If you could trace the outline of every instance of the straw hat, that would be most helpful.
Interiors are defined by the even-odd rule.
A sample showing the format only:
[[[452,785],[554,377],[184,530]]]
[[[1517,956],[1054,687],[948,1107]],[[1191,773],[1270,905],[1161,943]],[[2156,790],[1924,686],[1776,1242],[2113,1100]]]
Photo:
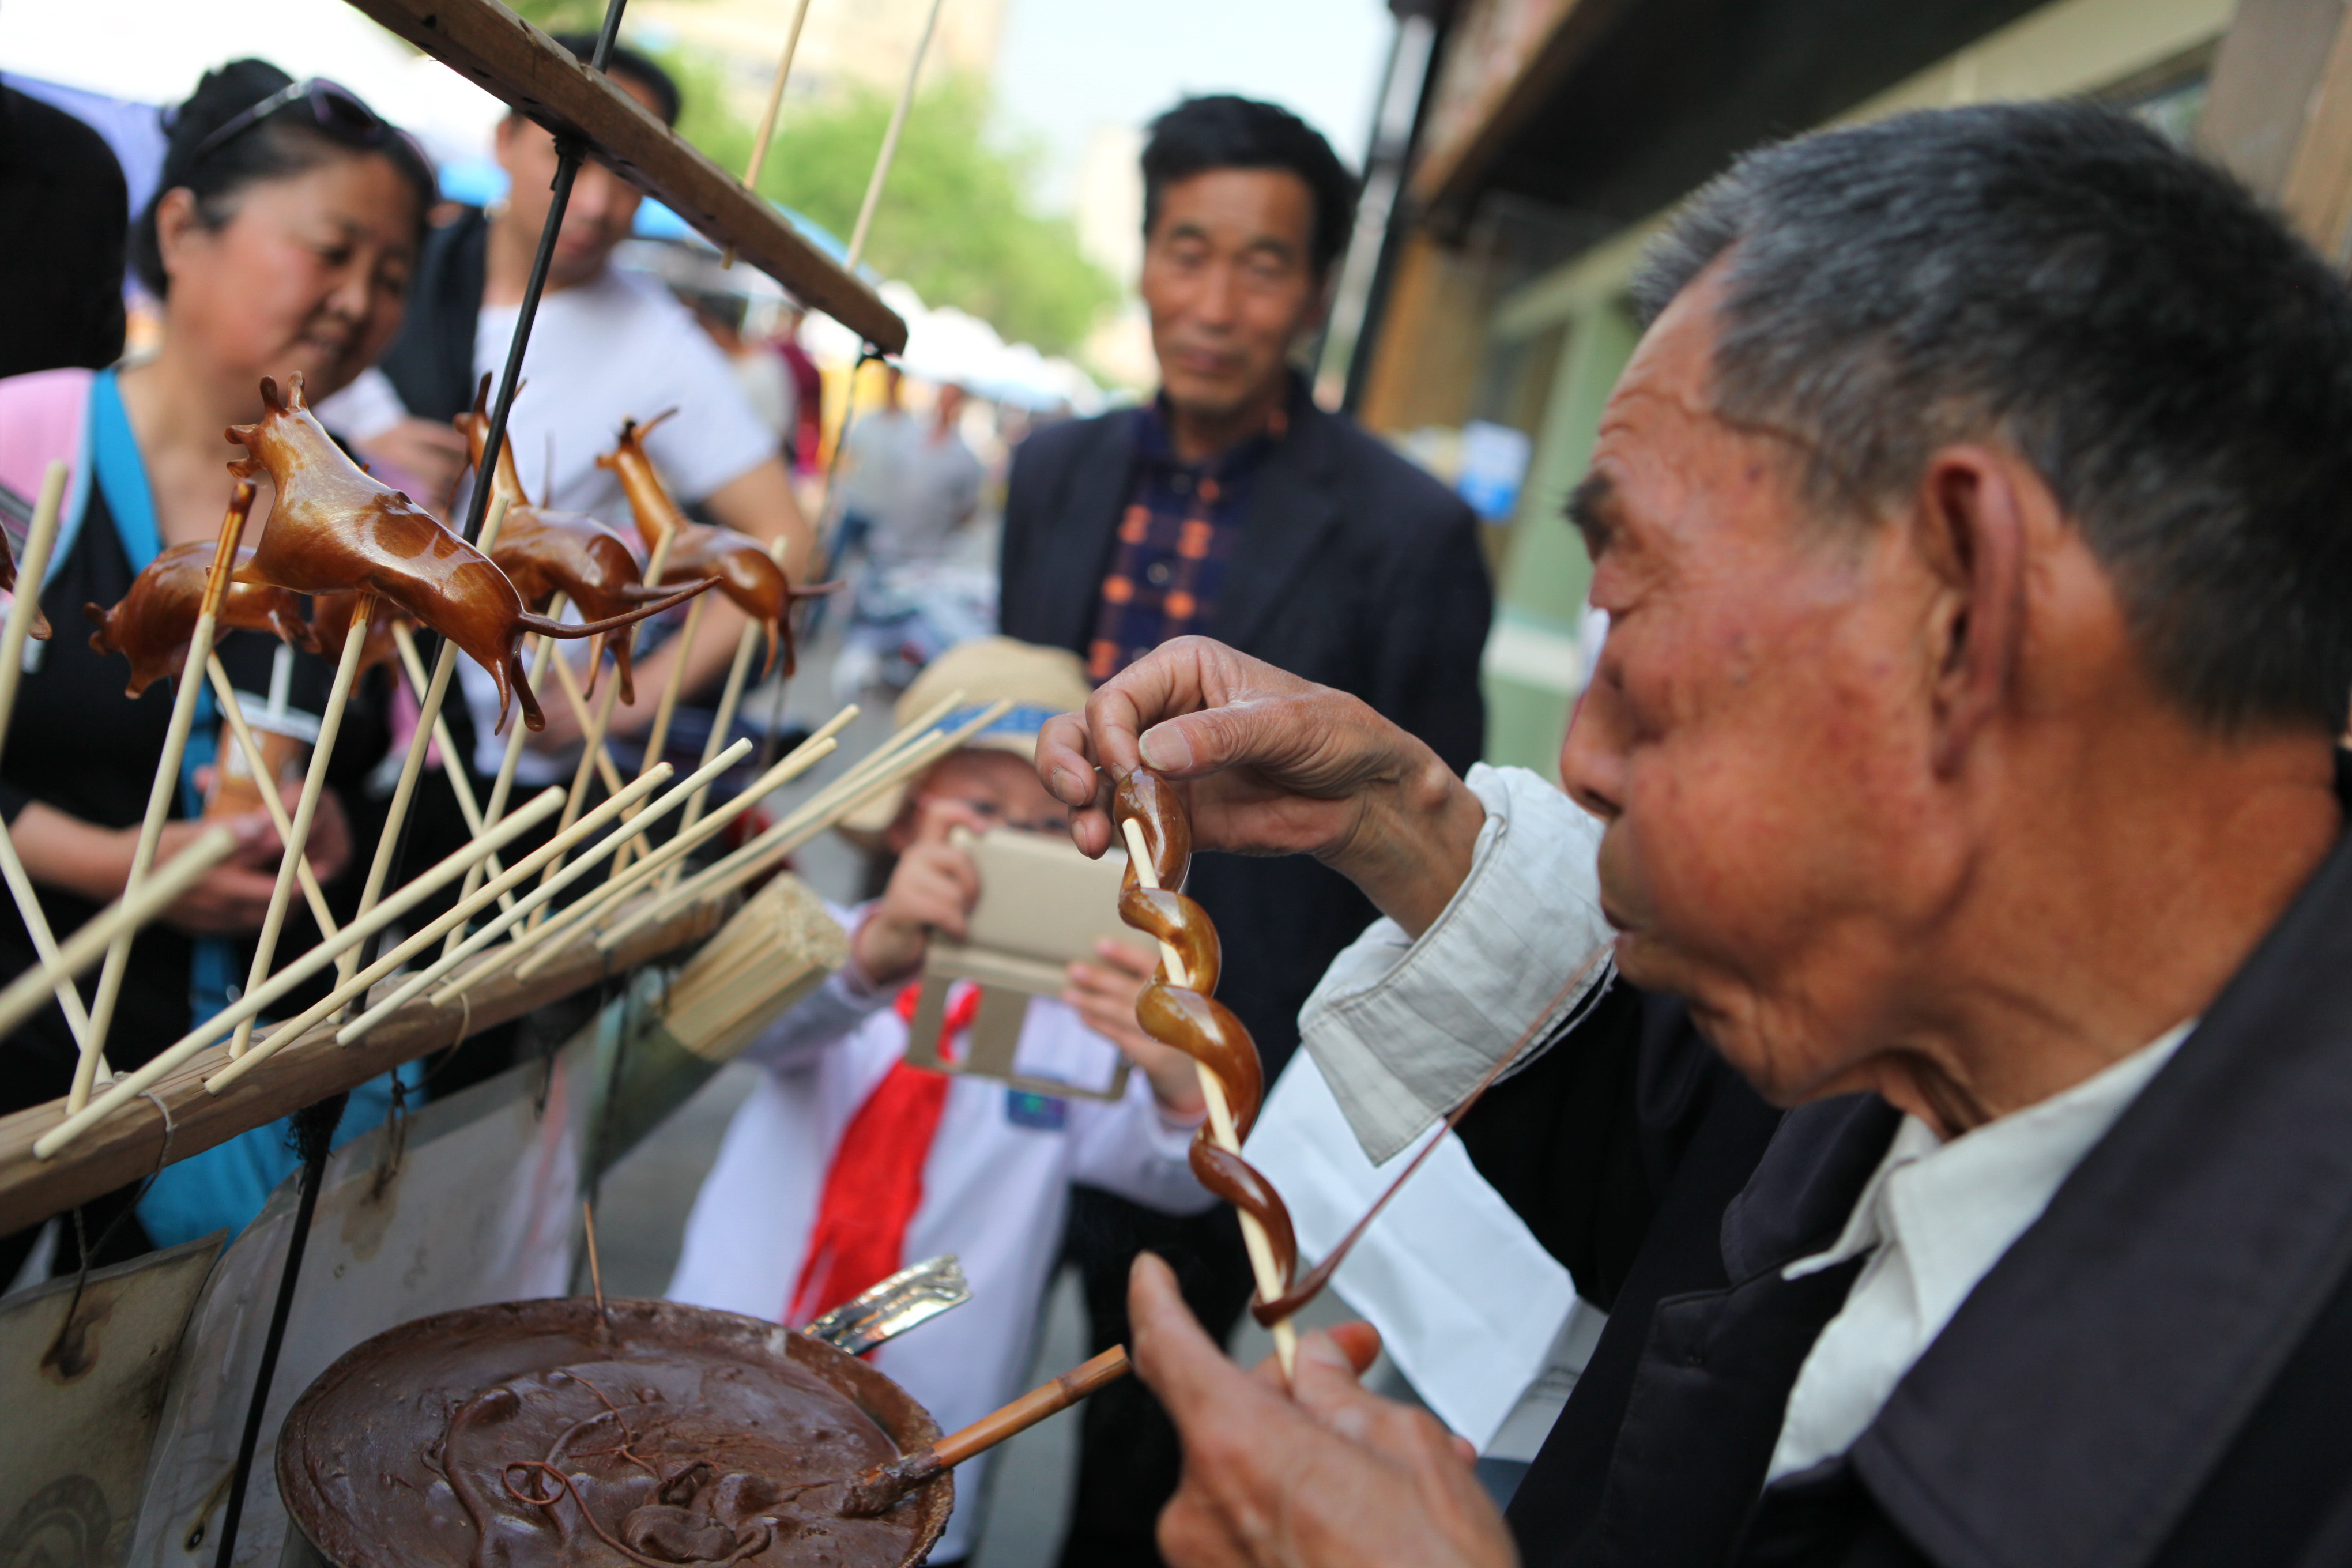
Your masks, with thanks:
[[[938,657],[919,673],[894,706],[893,726],[905,727],[953,691],[962,690],[964,701],[938,724],[940,730],[952,730],[999,700],[1010,700],[1015,705],[1003,716],[968,740],[965,747],[1002,751],[1029,759],[1043,724],[1055,715],[1083,709],[1092,690],[1079,658],[1072,653],[995,635],[958,644]],[[866,847],[878,842],[900,810],[906,787],[902,785],[870,801],[839,824],[842,832]]]

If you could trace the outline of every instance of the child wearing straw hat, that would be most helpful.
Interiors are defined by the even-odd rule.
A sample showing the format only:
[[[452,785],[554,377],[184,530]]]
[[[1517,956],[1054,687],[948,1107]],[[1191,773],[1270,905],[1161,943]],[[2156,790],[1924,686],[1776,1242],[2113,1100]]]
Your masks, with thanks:
[[[1133,1007],[1156,956],[1138,942],[1101,942],[1094,962],[1071,964],[1065,995],[1033,999],[1023,1025],[1014,1064],[1024,1078],[1102,1085],[1124,1056],[1139,1068],[1118,1100],[1040,1095],[990,1079],[925,1071],[906,1061],[919,973],[934,931],[961,939],[981,892],[978,868],[955,829],[1065,835],[1067,811],[1041,787],[1030,762],[1037,730],[1050,715],[1082,707],[1090,690],[1075,655],[993,637],[957,646],[932,663],[899,702],[901,722],[960,689],[972,711],[1003,698],[1016,706],[915,780],[867,826],[898,858],[880,898],[839,916],[851,934],[849,963],[765,1032],[744,1054],[768,1070],[733,1121],[691,1213],[670,1298],[802,1325],[912,1262],[947,1251],[960,1255],[972,1300],[944,1321],[883,1345],[873,1359],[951,1430],[998,1406],[1024,1386],[1043,1298],[1058,1252],[1070,1184],[1083,1181],[1173,1214],[1198,1212],[1212,1203],[1187,1166],[1188,1144],[1203,1111],[1191,1059],[1141,1035]],[[985,1491],[984,1457],[960,1470],[957,1510],[931,1561],[952,1563],[972,1549]],[[947,995],[944,1051],[971,1022],[978,994],[961,984]]]

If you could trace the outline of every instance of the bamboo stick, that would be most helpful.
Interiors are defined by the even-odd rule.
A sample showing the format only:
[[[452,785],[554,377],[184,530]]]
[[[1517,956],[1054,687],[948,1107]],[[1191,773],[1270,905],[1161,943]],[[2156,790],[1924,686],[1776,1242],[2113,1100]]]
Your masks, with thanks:
[[[216,1093],[355,998],[364,997],[373,986],[426,948],[494,903],[499,894],[520,885],[556,857],[604,829],[630,800],[641,797],[636,784],[628,797],[607,801],[499,878],[412,935],[299,1016],[274,1026],[268,1037],[206,1080],[207,1088]],[[663,776],[643,782],[646,790],[657,786]],[[590,856],[590,865],[602,854]]]
[[[432,723],[434,741],[442,750],[445,760],[444,772],[470,837],[480,837],[487,823],[472,786],[466,761],[457,748],[444,713],[436,712]],[[405,621],[394,620],[391,632],[405,674],[422,704],[429,685],[412,631]],[[495,855],[482,863],[490,876],[499,875],[504,868]],[[441,662],[447,664],[455,646],[444,641]]]
[[[525,737],[525,727],[518,723],[508,733],[500,768],[485,811],[485,829],[500,820],[514,781]],[[530,677],[535,691],[545,690],[544,677],[555,650],[555,638],[539,637]],[[460,899],[471,897],[481,879],[484,869],[479,863],[468,869],[460,893]],[[564,597],[559,594],[551,599],[548,614],[560,619],[564,608]],[[454,931],[448,940],[452,948],[463,938]]]
[[[640,773],[663,758],[668,734],[680,697],[693,647],[709,599],[708,592],[692,602],[677,642],[678,654],[667,680],[646,742]],[[630,840],[613,858],[612,875],[616,879],[625,870],[633,852],[644,843],[641,837]]]
[[[37,1157],[47,1160],[93,1124],[150,1088],[244,1021],[256,1016],[335,960],[346,946],[362,942],[404,915],[415,904],[463,873],[463,869],[561,809],[562,793],[551,788],[476,842],[464,847],[394,892],[367,916],[357,919],[222,1012],[193,1030],[146,1063],[116,1080],[107,1092],[72,1113],[34,1145]]]
[[[614,945],[642,925],[697,899],[723,897],[882,792],[954,750],[1012,708],[1010,700],[1000,700],[952,731],[932,734],[892,755],[885,765],[845,776],[757,838],[635,914],[600,940],[600,945]]]
[[[294,884],[293,865],[304,856],[308,837],[324,786],[327,770],[362,659],[373,606],[373,595],[361,595],[355,604],[352,619],[320,719],[320,731],[283,849],[271,899],[259,934],[246,988],[250,993],[262,985],[268,976]],[[253,1026],[249,1018],[239,1026],[231,1046],[232,1054],[240,1054],[250,1046]]]
[[[282,843],[291,836],[291,827],[264,752],[246,719],[233,684],[215,653],[207,658],[207,672],[215,698],[255,779],[266,810]],[[298,862],[297,876],[321,936],[332,937],[338,928],[322,889],[305,858]]]
[[[459,651],[456,642],[444,637],[429,683],[417,695],[419,709],[416,723],[362,890],[357,911],[363,915],[377,904],[402,842],[402,830],[432,745],[446,732],[439,718]],[[492,497],[475,546],[487,557],[494,548],[511,500],[506,494]],[[339,974],[346,980],[358,963],[362,949],[350,949],[339,962]],[[394,631],[408,661],[415,663],[415,656],[404,627],[395,623]],[[462,768],[462,760],[449,754],[445,766],[453,775]],[[475,817],[471,831],[479,836],[478,813],[467,814]],[[323,732],[320,752],[327,750]]]
[[[0,640],[0,749],[4,749],[22,671],[24,650],[39,611],[40,589],[58,531],[68,466],[54,460],[47,465],[30,522],[23,556],[16,564],[17,586]],[[58,944],[37,895],[5,827],[0,827],[0,867],[41,964],[54,969],[59,958]],[[60,975],[54,993],[79,1050],[89,1050],[89,1017],[70,975]],[[99,1071],[110,1077],[101,1056]]]
[[[701,759],[708,763],[730,731],[748,678],[748,670],[761,641],[761,625],[748,618],[739,636],[738,645]],[[688,832],[700,820],[709,793],[706,788],[690,802],[680,824],[679,834]],[[782,569],[788,541],[781,533],[770,545],[771,559]],[[677,875],[674,861],[670,877],[674,880]]]
[[[140,887],[152,868],[163,826],[179,787],[181,765],[221,606],[230,583],[235,556],[257,490],[250,480],[239,480],[234,488],[200,610],[174,692],[165,741],[125,883],[125,900]],[[68,1099],[69,1109],[79,1110],[86,1105],[125,973],[133,928],[125,928],[108,952],[89,1009],[89,1035],[84,1041]],[[0,678],[14,679],[14,675],[0,670]]]
[[[542,944],[541,951],[519,965],[518,975],[528,978],[550,963],[555,937],[600,919],[760,801],[837,749],[837,742],[830,732],[811,737],[710,817],[690,828],[681,828],[671,841],[602,890],[533,930],[528,942],[520,941],[508,955],[509,961],[532,943]]]
[[[583,691],[576,674],[567,660],[558,656],[551,667],[585,734],[593,719],[589,696]],[[624,783],[613,760],[608,741],[596,746],[593,758],[597,774],[609,792],[617,792]]]
[[[1264,1226],[1254,1214],[1242,1208],[1237,1212],[1260,1299],[1267,1303],[1276,1301],[1287,1289]],[[1219,1148],[1239,1156],[1242,1143],[1223,1084],[1206,1064],[1194,1058],[1197,1079],[1206,1103],[1211,1131]],[[1144,887],[1157,890],[1161,884],[1139,821],[1130,816],[1122,823],[1130,864]],[[1286,1382],[1294,1374],[1297,1335],[1289,1319],[1281,1319],[1268,1327]],[[1190,988],[1190,974],[1178,950],[1164,939],[1160,942],[1163,966],[1169,984],[1179,988]]]
[[[205,831],[131,892],[100,911],[65,940],[54,963],[43,963],[25,971],[0,992],[0,1038],[14,1031],[55,991],[58,979],[79,973],[124,935],[132,932],[173,903],[234,851],[236,836],[224,827]]]
[[[810,0],[798,0],[742,181],[746,190],[755,191],[772,136]],[[734,246],[726,247],[722,258],[722,268],[731,268],[737,256]]]
[[[902,91],[895,107],[851,236],[843,265],[845,270],[854,275],[860,261],[875,212],[893,162],[944,0],[933,0],[921,34],[918,41]]]
[[[671,811],[679,807],[713,773],[722,771],[752,749],[747,739],[648,804],[606,843],[599,845],[529,896],[524,904],[492,920],[452,952],[409,978],[389,995],[371,1005],[362,1015],[344,1025],[336,1037],[343,1046],[354,1043],[393,1011],[433,985],[458,963],[495,941],[504,931],[560,894],[570,883],[587,874],[601,858],[633,841]]]
[[[564,814],[559,824],[559,830],[569,826],[578,816],[583,803],[593,759],[602,752],[619,685],[617,679],[609,682],[583,738],[584,749],[568,795]],[[643,581],[658,586],[678,532],[674,528],[654,542]],[[551,879],[561,869],[561,857],[549,863],[545,876]],[[635,625],[621,628],[616,635],[635,637],[638,627]]]

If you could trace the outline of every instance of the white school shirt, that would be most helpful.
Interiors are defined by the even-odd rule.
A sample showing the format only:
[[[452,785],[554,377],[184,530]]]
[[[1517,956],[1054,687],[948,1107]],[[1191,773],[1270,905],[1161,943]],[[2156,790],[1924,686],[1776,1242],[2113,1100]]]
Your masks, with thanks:
[[[1186,1161],[1194,1129],[1161,1115],[1139,1070],[1118,1102],[1019,1096],[1000,1080],[952,1079],[902,1253],[908,1263],[954,1251],[972,1289],[971,1301],[876,1350],[870,1360],[928,1409],[944,1431],[954,1431],[1025,1391],[1045,1291],[1059,1253],[1070,1183],[1082,1181],[1173,1214],[1199,1213],[1215,1201],[1192,1178]],[[732,1121],[690,1215],[668,1298],[781,1321],[798,1279],[827,1172],[846,1125],[904,1053],[908,1032],[884,994],[865,993],[853,977],[840,973],[780,1020],[745,1052],[768,1070]],[[1057,1000],[1033,998],[1015,1056],[1022,1072],[1096,1085],[1108,1081],[1118,1052]],[[966,1555],[977,1542],[989,1455],[958,1468],[956,1510],[934,1554],[943,1562]]]

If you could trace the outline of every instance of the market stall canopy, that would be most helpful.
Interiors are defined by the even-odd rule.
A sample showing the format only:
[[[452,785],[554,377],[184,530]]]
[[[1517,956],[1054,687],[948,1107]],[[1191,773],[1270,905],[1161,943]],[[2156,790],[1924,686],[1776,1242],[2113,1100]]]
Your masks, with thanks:
[[[553,132],[581,136],[602,162],[667,206],[712,242],[767,273],[810,306],[831,316],[885,353],[897,353],[906,346],[907,325],[873,290],[823,253],[764,201],[667,128],[610,79],[583,64],[540,30],[492,0],[351,0],[355,8],[461,73]]]

